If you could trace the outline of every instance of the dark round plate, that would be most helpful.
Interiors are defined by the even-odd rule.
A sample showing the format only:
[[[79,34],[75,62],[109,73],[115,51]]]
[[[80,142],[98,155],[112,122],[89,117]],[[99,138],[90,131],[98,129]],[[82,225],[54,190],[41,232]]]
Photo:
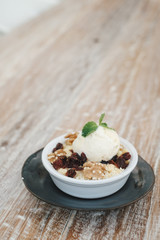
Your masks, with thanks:
[[[83,210],[104,210],[113,209],[126,206],[140,199],[146,195],[151,190],[153,186],[155,181],[155,177],[152,169],[150,165],[144,160],[139,156],[139,158],[137,166],[131,174],[128,180],[124,186],[120,190],[114,194],[107,197],[96,199],[84,199],[73,197],[63,192],[57,188],[51,179],[48,173],[45,169],[42,164],[41,157],[42,149],[35,153],[30,156],[25,162],[22,169],[22,179],[26,187],[33,195],[42,200],[48,203],[52,204],[56,206],[61,207],[72,209]]]

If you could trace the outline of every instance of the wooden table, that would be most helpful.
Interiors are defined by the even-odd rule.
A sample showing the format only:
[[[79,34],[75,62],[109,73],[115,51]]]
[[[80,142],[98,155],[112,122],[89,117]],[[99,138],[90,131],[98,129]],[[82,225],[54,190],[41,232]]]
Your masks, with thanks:
[[[160,2],[155,0],[144,1],[130,0],[83,0],[79,1],[71,0],[66,0],[52,9],[0,39],[0,152],[1,156],[0,181],[0,239],[4,240],[45,239],[59,239],[104,240],[111,239],[118,240],[126,239],[151,240],[160,239],[160,151],[160,31]],[[154,190],[145,197],[132,205],[120,209],[109,211],[80,211],[64,209],[53,206],[39,200],[27,191],[21,179],[21,168],[26,158],[31,154],[45,145],[52,138],[73,130],[80,130],[85,122],[91,120],[97,120],[101,112],[106,112],[107,122],[116,129],[120,136],[124,137],[134,144],[140,155],[153,167],[156,177]]]

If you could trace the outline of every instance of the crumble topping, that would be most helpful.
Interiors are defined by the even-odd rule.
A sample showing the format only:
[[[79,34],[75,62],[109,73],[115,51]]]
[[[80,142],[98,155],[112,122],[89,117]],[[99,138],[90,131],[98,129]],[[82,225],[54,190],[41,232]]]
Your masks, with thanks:
[[[48,160],[52,163],[56,160],[57,160],[59,156],[65,156],[67,154],[66,151],[63,150],[63,149],[59,149],[50,154],[48,154]]]
[[[78,132],[74,132],[76,133],[70,133],[65,136],[66,140],[66,142],[65,140],[66,145],[72,145],[73,141],[77,138],[78,134]]]
[[[105,174],[106,168],[105,164],[98,163],[92,162],[87,162],[83,165],[84,169],[83,171],[84,173],[84,179],[88,179],[92,180],[90,179],[96,180],[103,179],[105,178]]]
[[[77,152],[73,152],[72,145],[74,141],[77,137],[78,136],[78,132],[74,133],[66,134],[65,139],[66,139],[64,144],[60,143],[59,142],[53,150],[52,153],[48,154],[48,159],[55,169],[60,173],[66,176],[71,177],[76,179],[95,180],[105,179],[119,174],[124,171],[124,169],[128,166],[131,156],[127,149],[121,144],[118,153],[111,160],[107,161],[102,160],[101,162],[96,162],[88,161],[87,156],[82,152],[80,156]]]

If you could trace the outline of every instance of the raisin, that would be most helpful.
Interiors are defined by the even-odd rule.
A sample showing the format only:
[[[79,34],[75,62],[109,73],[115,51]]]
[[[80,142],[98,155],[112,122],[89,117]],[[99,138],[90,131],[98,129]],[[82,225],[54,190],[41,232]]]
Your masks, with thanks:
[[[103,160],[100,162],[103,164],[112,164],[116,166],[118,168],[119,168],[114,160],[110,159],[112,160],[107,161]]]
[[[70,168],[74,170],[80,171],[83,170],[83,165],[87,160],[87,158],[85,154],[83,153],[81,153],[81,157],[78,153],[74,152],[73,152],[71,156],[68,157],[64,155],[63,156],[59,156],[57,160],[53,162],[53,166],[57,171],[60,168]]]
[[[122,157],[126,160],[129,160],[131,157],[130,153],[128,152],[125,153],[120,156],[124,156]]]
[[[120,168],[125,169],[128,165],[123,157],[120,156],[120,158],[119,156],[116,162],[116,163],[119,169]]]
[[[115,156],[113,156],[111,160],[116,161],[118,157],[116,154]]]
[[[110,160],[109,162],[108,160],[109,164],[113,164],[114,165],[118,168],[119,168],[117,164],[114,160]]]
[[[74,152],[73,152],[71,156],[71,158],[75,159],[76,160],[81,160],[81,157],[78,153]]]
[[[54,154],[55,151],[59,149],[63,149],[63,144],[62,143],[58,143],[55,148],[54,147],[52,151]]]
[[[87,159],[85,155],[86,154],[81,154],[81,156],[77,153],[75,152],[73,153],[72,154],[72,155],[68,157],[65,163],[65,168],[73,168],[78,169],[79,166],[82,166]]]
[[[131,158],[131,156],[129,152],[127,152],[123,154],[117,158],[116,163],[119,168],[121,168],[125,169],[128,165],[128,164],[129,163],[125,162]]]
[[[102,160],[101,163],[104,164],[110,164],[111,163],[111,164],[115,164],[113,162],[114,161],[115,163],[118,157],[116,154],[113,158],[112,156],[112,159],[108,161]],[[110,162],[112,161],[112,163]]]
[[[109,164],[109,161],[102,160],[100,163],[105,164]]]
[[[71,169],[68,170],[66,174],[66,176],[73,178],[74,178],[75,174],[76,176],[76,171],[75,170],[71,168]]]
[[[82,152],[81,155],[81,164],[83,164],[87,161],[87,157],[86,157],[85,153]]]
[[[67,163],[67,164],[69,168],[73,168],[74,167],[75,168],[79,166],[80,164],[80,155],[79,157],[78,153],[72,153],[72,154],[69,158],[68,156]]]
[[[53,165],[53,166],[57,171],[60,167],[61,169],[64,165],[63,160],[59,158],[60,159],[55,160],[52,165]]]
[[[64,154],[63,156],[60,156],[57,158],[63,161],[63,168],[64,168],[66,164],[67,158]]]
[[[128,164],[129,163],[125,162],[131,158],[131,156],[129,152],[127,152],[118,157],[116,154],[112,159],[108,161],[102,160],[101,163],[104,164],[112,164],[116,166],[117,168],[121,168],[125,169],[128,165]]]

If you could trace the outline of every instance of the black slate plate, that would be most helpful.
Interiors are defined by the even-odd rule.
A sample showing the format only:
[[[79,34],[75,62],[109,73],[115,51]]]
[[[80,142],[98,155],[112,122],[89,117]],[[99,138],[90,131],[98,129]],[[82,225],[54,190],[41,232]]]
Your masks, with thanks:
[[[33,195],[42,200],[53,205],[57,206],[71,209],[84,210],[104,210],[113,209],[126,206],[140,199],[146,195],[151,190],[153,186],[155,181],[155,177],[152,169],[150,165],[144,160],[139,156],[137,167],[134,169],[125,185],[116,193],[107,197],[96,199],[91,199],[91,200],[76,198],[64,193],[55,186],[48,173],[43,166],[41,161],[41,157],[42,149],[35,153],[30,156],[25,162],[22,169],[22,179],[26,187]]]

